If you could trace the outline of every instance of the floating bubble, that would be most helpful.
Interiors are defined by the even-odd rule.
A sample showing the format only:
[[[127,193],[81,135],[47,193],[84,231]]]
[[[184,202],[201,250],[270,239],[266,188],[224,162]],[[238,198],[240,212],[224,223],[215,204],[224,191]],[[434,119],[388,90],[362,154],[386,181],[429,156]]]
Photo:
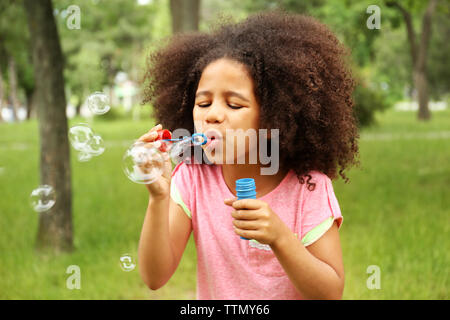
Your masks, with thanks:
[[[126,253],[121,256],[119,260],[120,260],[120,265],[123,271],[128,272],[132,271],[135,269],[136,265],[133,258],[130,254]]]
[[[79,124],[75,126],[74,126],[69,129],[69,140],[74,149],[78,151],[83,151],[85,148],[87,143],[93,138],[94,134],[93,130],[86,124]]]
[[[90,160],[91,160],[92,156],[91,154],[80,151],[79,153],[78,151],[77,157],[80,162],[86,162]]]
[[[153,143],[137,142],[127,149],[123,157],[123,170],[126,176],[133,182],[143,184],[151,184],[161,176],[164,171],[165,161],[170,158],[174,163],[179,163],[190,153],[186,153],[192,145],[201,145],[206,143],[207,137],[203,134],[195,134],[190,137],[184,137],[180,139],[166,139],[158,140]]]
[[[170,157],[173,162],[177,164],[185,159],[190,154],[189,150],[191,146],[198,146],[203,145],[207,143],[207,138],[204,134],[200,133],[195,133],[190,137],[184,137],[178,141],[173,143],[169,151]]]
[[[69,140],[72,146],[78,153],[78,160],[83,162],[88,161],[94,156],[98,156],[102,154],[105,150],[103,139],[98,135],[96,135],[93,131],[88,125],[84,124],[79,124],[74,126],[69,129]]]
[[[91,112],[97,115],[101,115],[107,113],[110,109],[109,101],[107,96],[104,93],[100,92],[96,92],[92,94],[87,98],[88,109],[89,108]]]
[[[170,157],[173,162],[177,164],[183,160],[186,156],[186,151],[190,148],[192,144],[192,139],[188,138],[173,144],[169,150]]]
[[[123,170],[126,176],[133,182],[141,184],[150,184],[157,180],[162,174],[164,170],[164,162],[167,157],[155,146],[142,142],[137,142],[127,149],[123,158]]]
[[[48,185],[41,185],[32,191],[30,197],[31,205],[36,212],[43,212],[47,211],[52,208],[56,201],[56,197],[54,189]]]
[[[88,153],[93,156],[98,156],[102,154],[105,150],[103,139],[98,135],[94,135],[87,143],[84,150],[82,151]]]

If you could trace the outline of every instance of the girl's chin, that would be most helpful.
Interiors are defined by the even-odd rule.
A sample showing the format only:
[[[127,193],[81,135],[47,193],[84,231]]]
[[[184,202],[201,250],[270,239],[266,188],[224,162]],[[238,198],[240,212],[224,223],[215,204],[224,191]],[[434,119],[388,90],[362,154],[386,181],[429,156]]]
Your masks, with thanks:
[[[226,158],[226,151],[221,148],[215,149],[209,149],[206,147],[204,147],[203,150],[205,154],[205,155],[210,162],[214,164],[238,164],[238,158],[235,154],[233,158],[229,159]],[[246,157],[245,155],[245,159],[248,159],[248,154]]]
[[[225,164],[240,164],[242,163],[238,163],[238,159],[235,158],[231,159],[226,159],[225,155],[223,154],[215,154],[214,150],[213,152],[205,152],[205,155],[210,162],[217,165],[220,164],[220,165]]]
[[[205,152],[205,154],[209,161],[214,164],[222,164],[225,162],[225,158],[224,160],[222,155],[220,155],[216,154],[213,150],[212,152]]]

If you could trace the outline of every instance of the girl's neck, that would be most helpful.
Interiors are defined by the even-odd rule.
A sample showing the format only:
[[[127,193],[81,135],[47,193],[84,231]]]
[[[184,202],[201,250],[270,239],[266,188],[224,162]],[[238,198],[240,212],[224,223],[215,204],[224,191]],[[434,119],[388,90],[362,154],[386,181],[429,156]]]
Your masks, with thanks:
[[[257,199],[269,193],[278,186],[287,174],[289,170],[284,170],[280,169],[276,174],[272,175],[261,175],[260,171],[261,165],[255,164],[224,164],[220,165],[225,182],[232,194],[236,196],[235,185],[235,181],[242,178],[254,178],[256,187]]]

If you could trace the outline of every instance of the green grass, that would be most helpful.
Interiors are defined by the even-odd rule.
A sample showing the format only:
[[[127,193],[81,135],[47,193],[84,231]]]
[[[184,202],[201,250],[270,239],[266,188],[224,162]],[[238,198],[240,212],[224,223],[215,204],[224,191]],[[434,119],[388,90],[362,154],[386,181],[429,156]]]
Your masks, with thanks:
[[[19,124],[0,124],[0,178],[1,184],[0,213],[0,299],[194,299],[196,282],[196,254],[192,236],[175,275],[164,287],[156,291],[149,290],[140,279],[138,271],[124,272],[119,265],[119,257],[126,252],[137,258],[137,246],[148,197],[144,187],[130,182],[122,173],[121,158],[130,142],[145,132],[154,124],[152,120],[135,122],[129,120],[95,121],[90,125],[106,140],[107,148],[104,154],[84,163],[79,162],[71,149],[74,237],[75,251],[70,254],[52,255],[36,254],[34,246],[39,216],[29,207],[29,194],[39,183],[39,150],[38,127],[35,121]],[[341,179],[332,182],[344,217],[344,223],[340,231],[346,274],[345,299],[449,299],[449,255],[450,178],[450,111],[435,112],[429,123],[417,123],[414,112],[397,112],[390,110],[377,116],[378,125],[364,130],[360,143],[361,167],[351,169],[347,174],[351,181],[346,185]],[[68,265],[78,265],[81,270],[81,290],[69,290],[66,286]],[[365,284],[369,275],[366,271],[369,265],[378,265],[381,271],[381,289],[369,290]],[[436,136],[435,132],[448,132],[443,136]],[[81,119],[74,119],[69,125],[77,124]]]

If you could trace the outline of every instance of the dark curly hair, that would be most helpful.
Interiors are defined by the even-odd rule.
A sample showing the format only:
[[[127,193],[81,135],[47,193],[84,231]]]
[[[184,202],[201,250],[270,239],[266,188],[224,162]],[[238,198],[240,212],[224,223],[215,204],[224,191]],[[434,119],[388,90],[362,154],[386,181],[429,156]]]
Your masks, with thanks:
[[[308,189],[314,189],[309,172],[315,170],[325,173],[330,179],[336,179],[338,167],[339,174],[347,184],[348,180],[343,171],[349,166],[360,163],[355,159],[358,154],[357,140],[359,135],[353,109],[352,94],[355,84],[346,60],[350,51],[343,46],[327,26],[308,16],[276,11],[253,14],[239,23],[221,23],[209,33],[198,32],[173,35],[162,47],[149,54],[144,81],[144,103],[153,103],[154,117],[168,129],[184,128],[194,132],[193,111],[196,91],[203,69],[210,63],[225,56],[245,65],[255,84],[255,95],[260,107],[260,128],[279,129],[279,159],[281,168],[294,170],[300,182],[304,183],[304,177],[308,177]]]

